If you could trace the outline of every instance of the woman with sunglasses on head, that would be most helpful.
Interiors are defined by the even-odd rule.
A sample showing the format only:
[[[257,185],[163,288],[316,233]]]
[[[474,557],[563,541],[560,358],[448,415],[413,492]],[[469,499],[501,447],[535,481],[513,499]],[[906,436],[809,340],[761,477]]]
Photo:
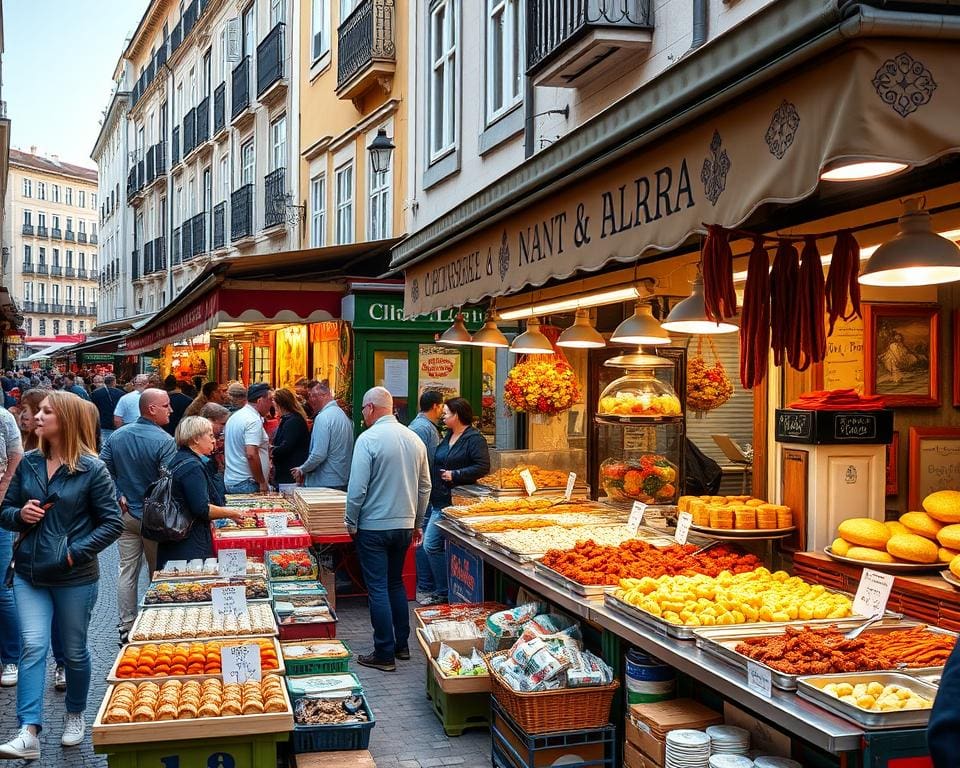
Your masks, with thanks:
[[[96,456],[96,411],[72,393],[49,391],[36,415],[37,450],[26,453],[13,478],[0,509],[0,525],[19,534],[15,546],[13,583],[20,625],[21,643],[17,697],[18,734],[0,747],[0,758],[40,759],[39,733],[43,725],[44,664],[50,641],[52,616],[56,614],[64,648],[67,686],[65,728],[60,742],[66,747],[81,744],[85,731],[84,712],[90,685],[91,665],[86,636],[99,589],[98,554],[119,538],[122,527],[115,486],[103,462]]]

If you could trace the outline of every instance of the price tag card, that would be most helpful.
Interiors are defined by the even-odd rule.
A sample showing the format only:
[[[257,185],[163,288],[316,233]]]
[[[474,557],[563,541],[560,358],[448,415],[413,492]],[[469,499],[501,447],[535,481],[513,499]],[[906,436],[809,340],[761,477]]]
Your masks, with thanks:
[[[771,698],[772,694],[772,676],[771,669],[748,660],[747,665],[748,687],[756,693],[766,698]]]
[[[287,527],[288,517],[286,513],[280,514],[268,514],[264,515],[264,519],[267,533],[268,536],[278,536],[285,535],[287,531]]]
[[[884,614],[894,581],[894,576],[866,568],[864,568],[862,574],[853,604],[853,613],[858,616],[871,617]]]
[[[682,545],[686,544],[693,518],[692,514],[687,512],[683,512],[679,514],[675,534],[675,540],[677,544]]]
[[[221,666],[224,683],[242,683],[248,680],[260,681],[262,676],[260,649],[258,644],[246,644],[242,645],[221,647]]]
[[[575,472],[569,472],[568,478],[564,494],[564,498],[568,501],[571,499],[577,476]]]
[[[523,482],[528,495],[532,495],[537,491],[537,487],[529,470],[525,469],[520,471],[520,476]]]
[[[643,520],[647,505],[639,501],[635,501],[632,506],[632,509],[627,523],[628,529],[631,535],[636,535]]]
[[[220,577],[245,576],[247,567],[247,558],[245,549],[221,549],[218,553],[218,573]]]
[[[214,614],[221,619],[229,615],[238,616],[246,615],[247,609],[247,604],[245,590],[245,586],[212,587],[212,609]]]

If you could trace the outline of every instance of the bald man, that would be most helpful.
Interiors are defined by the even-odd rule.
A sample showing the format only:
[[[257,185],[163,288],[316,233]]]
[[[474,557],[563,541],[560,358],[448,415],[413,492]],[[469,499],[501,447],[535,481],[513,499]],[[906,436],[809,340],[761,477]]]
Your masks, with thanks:
[[[144,497],[149,486],[159,478],[161,468],[165,467],[176,453],[176,442],[163,429],[169,422],[172,409],[168,393],[160,389],[146,388],[139,397],[139,417],[135,422],[127,424],[116,430],[102,448],[101,456],[116,484],[124,528],[119,541],[120,571],[118,583],[118,601],[120,642],[125,643],[137,613],[139,576],[145,556],[150,578],[156,568],[157,543],[141,538],[140,531]]]
[[[119,428],[127,424],[135,423],[139,414],[139,401],[142,393],[148,387],[149,377],[145,374],[138,374],[132,379],[133,390],[125,394],[118,400],[114,412],[114,428]]]

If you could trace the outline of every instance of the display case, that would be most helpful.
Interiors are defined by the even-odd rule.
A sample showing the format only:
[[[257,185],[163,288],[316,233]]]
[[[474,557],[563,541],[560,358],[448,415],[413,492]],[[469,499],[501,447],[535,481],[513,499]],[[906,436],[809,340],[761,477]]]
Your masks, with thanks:
[[[544,490],[563,491],[567,485],[569,473],[577,473],[577,487],[585,487],[586,469],[586,453],[584,449],[569,449],[542,451],[532,450],[502,450],[490,449],[491,472],[476,483],[494,491],[525,492],[525,487],[520,471],[529,470],[537,489]]]

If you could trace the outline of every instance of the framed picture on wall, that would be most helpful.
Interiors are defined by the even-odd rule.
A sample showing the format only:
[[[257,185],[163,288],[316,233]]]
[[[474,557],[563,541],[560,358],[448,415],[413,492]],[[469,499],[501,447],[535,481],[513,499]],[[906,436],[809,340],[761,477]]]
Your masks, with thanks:
[[[896,496],[899,492],[898,474],[899,468],[898,460],[900,444],[900,432],[895,430],[893,433],[891,442],[886,447],[886,463],[885,496]]]
[[[920,510],[923,499],[931,493],[940,490],[960,488],[960,427],[911,427],[909,431],[908,468],[908,504],[910,510]]]
[[[939,329],[940,307],[935,304],[898,303],[894,304],[864,304],[864,394],[881,396],[888,407],[936,407],[940,405],[939,382]]]

